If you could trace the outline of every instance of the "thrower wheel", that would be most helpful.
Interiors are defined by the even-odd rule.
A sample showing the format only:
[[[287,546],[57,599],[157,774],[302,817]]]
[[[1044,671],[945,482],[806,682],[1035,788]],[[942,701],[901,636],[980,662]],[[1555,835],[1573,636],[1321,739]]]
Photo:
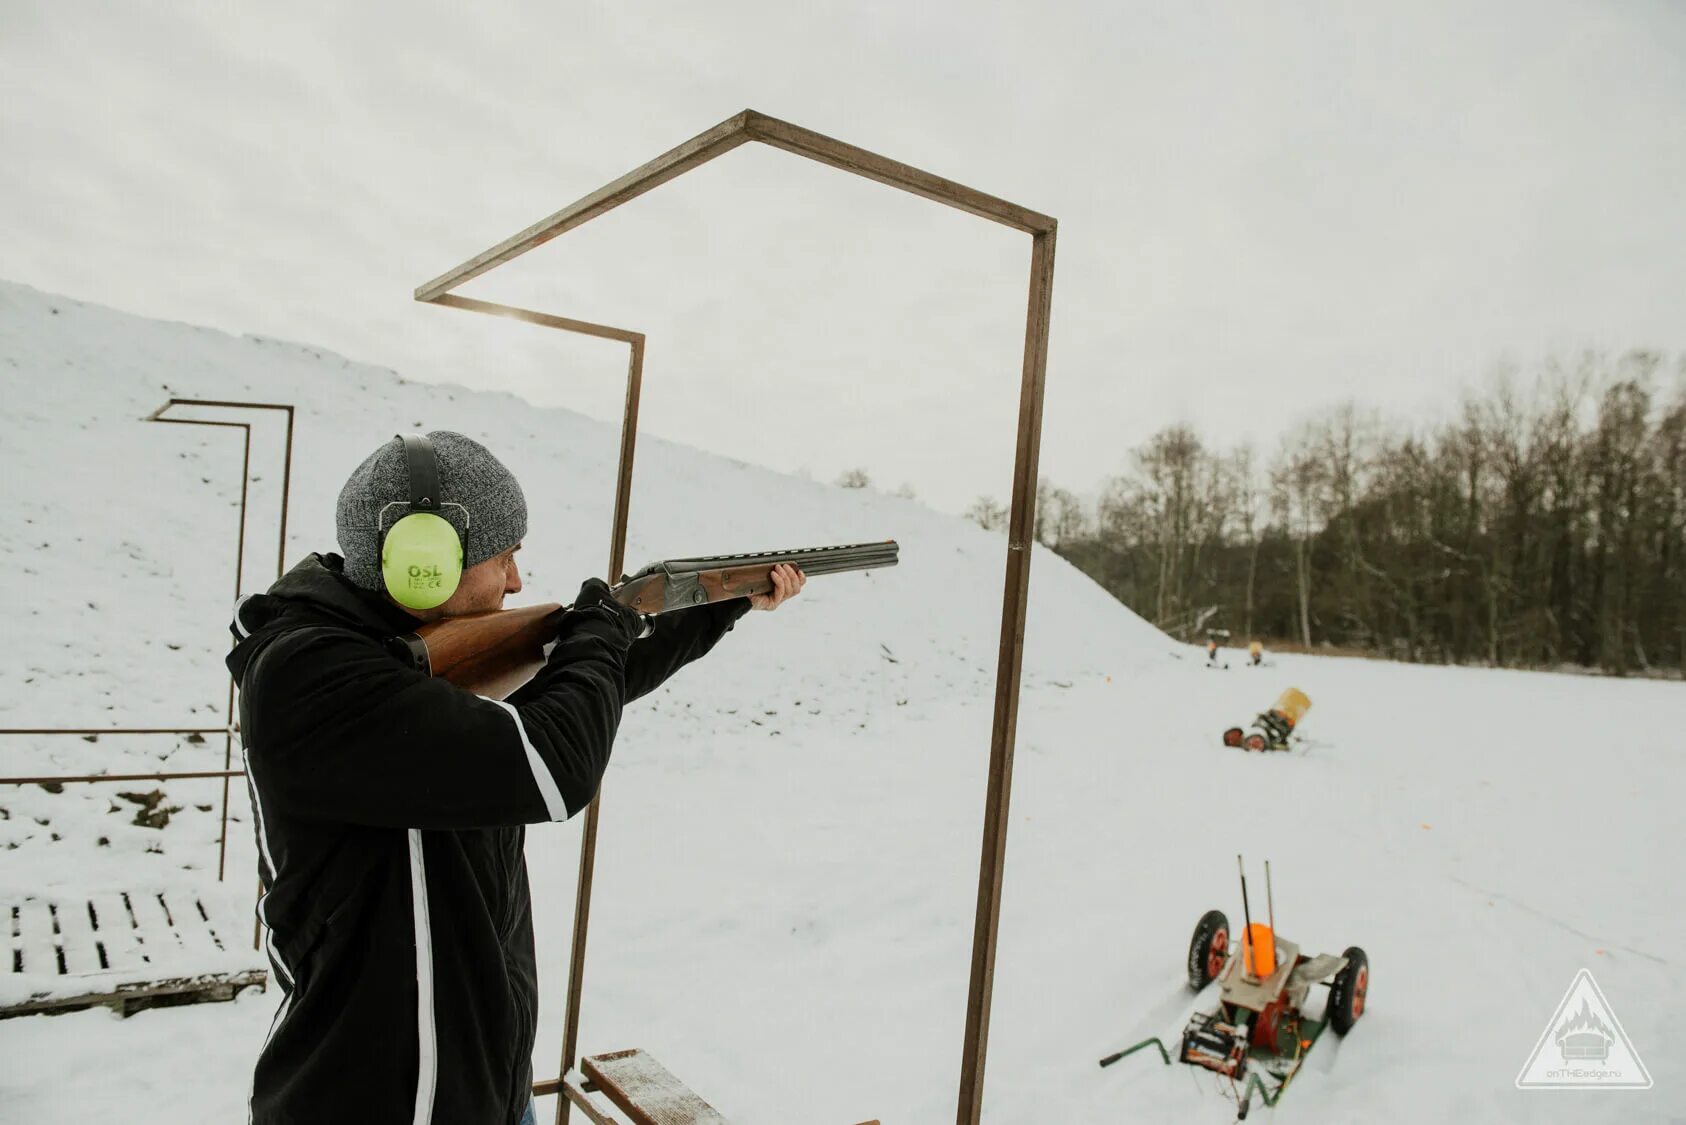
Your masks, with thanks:
[[[1230,727],[1224,733],[1222,739],[1224,745],[1228,747],[1239,747],[1243,744],[1244,732],[1241,727]]]
[[[1243,742],[1244,749],[1251,751],[1265,751],[1268,747],[1268,743],[1264,734],[1255,732],[1247,734]]]
[[[1251,1042],[1262,1048],[1283,1055],[1279,1041],[1279,1032],[1287,1003],[1284,997],[1280,996],[1268,1004],[1255,1016],[1252,1029]]]
[[[1197,991],[1203,988],[1221,972],[1228,952],[1229,940],[1229,921],[1222,911],[1213,909],[1206,912],[1199,920],[1193,932],[1188,951],[1187,974],[1190,987]]]
[[[1343,955],[1349,963],[1333,979],[1329,996],[1328,1018],[1332,1028],[1339,1034],[1345,1035],[1364,1012],[1367,998],[1368,978],[1367,956],[1362,948],[1354,946],[1346,949]]]

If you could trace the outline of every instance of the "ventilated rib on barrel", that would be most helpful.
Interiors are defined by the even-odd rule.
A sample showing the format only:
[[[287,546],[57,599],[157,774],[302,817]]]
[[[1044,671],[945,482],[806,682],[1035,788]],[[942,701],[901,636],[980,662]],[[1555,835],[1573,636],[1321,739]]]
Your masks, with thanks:
[[[616,601],[644,613],[661,613],[726,599],[770,592],[773,588],[769,571],[778,564],[793,564],[809,576],[893,566],[899,561],[899,545],[893,541],[671,560],[648,565],[614,589]]]

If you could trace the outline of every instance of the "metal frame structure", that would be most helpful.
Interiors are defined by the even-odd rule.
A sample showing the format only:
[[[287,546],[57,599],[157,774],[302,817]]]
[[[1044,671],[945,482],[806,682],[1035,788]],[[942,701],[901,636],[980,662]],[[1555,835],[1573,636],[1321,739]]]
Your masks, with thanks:
[[[751,110],[742,111],[415,289],[416,300],[517,319],[534,324],[624,341],[633,348],[624,413],[609,574],[622,572],[644,348],[644,335],[454,294],[454,289],[747,142],[760,142],[1010,227],[1031,236],[1030,270],[990,758],[957,1115],[959,1125],[977,1125],[981,1110],[1022,664],[1057,225],[1053,218],[869,151]],[[561,1069],[565,1076],[575,1061],[600,796],[589,807],[582,842]],[[563,1078],[535,1084],[535,1093],[560,1092]],[[568,1120],[569,1100],[559,1098],[557,1125]]]
[[[0,735],[76,735],[85,737],[106,734],[152,735],[203,735],[219,733],[225,734],[225,761],[222,771],[163,772],[127,775],[94,774],[0,777],[0,785],[80,783],[222,778],[221,824],[219,830],[218,881],[225,878],[229,788],[230,778],[244,775],[244,769],[232,769],[232,740],[236,725],[234,706],[235,687],[231,677],[227,696],[227,722],[221,728],[0,728]],[[277,579],[284,569],[295,410],[293,405],[213,400],[171,398],[142,421],[168,424],[205,425],[243,430],[243,452],[240,513],[234,581],[235,599],[239,597],[243,573],[250,469],[251,423],[208,419],[168,418],[163,416],[174,407],[185,406],[248,410],[285,411],[286,424],[281,507],[278,535]]]

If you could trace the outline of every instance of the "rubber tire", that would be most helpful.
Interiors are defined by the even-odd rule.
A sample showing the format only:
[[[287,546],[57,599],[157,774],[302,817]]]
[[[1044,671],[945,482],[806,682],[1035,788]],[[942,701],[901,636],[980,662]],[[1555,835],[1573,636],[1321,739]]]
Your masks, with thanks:
[[[1367,956],[1362,948],[1354,946],[1346,949],[1343,955],[1349,963],[1336,976],[1332,982],[1328,1000],[1328,1019],[1331,1027],[1338,1034],[1345,1035],[1362,1015],[1363,1005],[1367,1004],[1368,982],[1368,965]],[[1363,1000],[1359,1000],[1354,993],[1355,982],[1361,974],[1364,980],[1365,996]]]
[[[1208,961],[1212,943],[1216,934],[1223,932],[1227,946],[1229,934],[1229,921],[1222,911],[1214,909],[1208,911],[1200,918],[1192,934],[1186,963],[1188,982],[1193,990],[1198,991],[1206,986],[1216,974],[1208,974]]]

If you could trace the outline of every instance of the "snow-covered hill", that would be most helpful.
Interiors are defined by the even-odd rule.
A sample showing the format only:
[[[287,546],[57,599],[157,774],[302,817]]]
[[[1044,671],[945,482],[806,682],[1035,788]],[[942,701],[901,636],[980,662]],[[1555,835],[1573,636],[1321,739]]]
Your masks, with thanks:
[[[1051,553],[1036,553],[985,1106],[989,1122],[1225,1121],[1234,1110],[1209,1076],[1140,1056],[1101,1071],[1097,1057],[1149,1035],[1173,1036],[1194,1003],[1180,983],[1189,928],[1212,905],[1239,917],[1233,855],[1273,860],[1279,928],[1312,952],[1364,945],[1373,964],[1370,1009],[1347,1041],[1321,1043],[1277,1113],[1311,1121],[1665,1120],[1686,1115],[1674,1017],[1685,994],[1686,883],[1675,870],[1683,760],[1671,747],[1686,711],[1681,685],[1284,656],[1265,669],[1208,670]],[[1005,543],[997,536],[898,498],[798,480],[646,437],[639,448],[628,560],[895,537],[904,562],[892,571],[818,579],[784,611],[747,619],[719,651],[628,715],[606,785],[582,1037],[587,1052],[642,1045],[737,1122],[921,1122],[952,1120],[959,1070]],[[332,497],[365,452],[400,428],[455,428],[485,441],[522,479],[533,513],[522,600],[563,600],[606,563],[616,429],[507,397],[422,385],[306,347],[152,321],[0,284],[0,549],[10,572],[0,664],[0,726],[219,725],[240,485],[240,431],[142,423],[170,395],[298,405],[288,560],[332,546]],[[249,1066],[276,1002],[274,994],[117,1020],[102,1011],[0,1022],[0,1121],[79,1122],[117,1113],[140,1125],[241,1119]],[[214,879],[217,782],[166,784],[167,828],[142,828],[103,785],[0,791],[0,888]],[[1590,967],[1657,1085],[1638,1093],[1519,1092],[1512,1083],[1577,968]],[[579,825],[531,832],[544,1001],[535,1071],[555,1074]],[[221,767],[221,739],[0,739],[0,773]],[[1217,747],[1216,731],[1257,711],[1291,682],[1313,697],[1304,753],[1256,757]],[[279,425],[256,423],[245,591],[274,576],[280,456]],[[230,890],[247,887],[254,862],[243,802],[235,798]],[[558,378],[620,379],[615,365]]]

